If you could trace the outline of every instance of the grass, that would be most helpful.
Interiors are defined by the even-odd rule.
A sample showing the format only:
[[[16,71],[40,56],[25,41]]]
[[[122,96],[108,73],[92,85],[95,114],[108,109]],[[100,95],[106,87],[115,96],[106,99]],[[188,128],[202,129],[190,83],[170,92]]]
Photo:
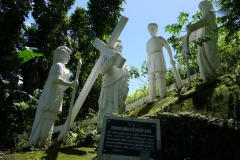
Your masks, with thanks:
[[[46,160],[69,160],[67,159],[76,160],[91,160],[95,158],[96,156],[96,150],[95,152],[94,148],[89,148],[77,146],[68,146],[70,147],[51,148],[50,148],[46,150],[38,150],[26,152],[22,152],[8,153],[3,155],[2,158],[3,159],[22,160]]]

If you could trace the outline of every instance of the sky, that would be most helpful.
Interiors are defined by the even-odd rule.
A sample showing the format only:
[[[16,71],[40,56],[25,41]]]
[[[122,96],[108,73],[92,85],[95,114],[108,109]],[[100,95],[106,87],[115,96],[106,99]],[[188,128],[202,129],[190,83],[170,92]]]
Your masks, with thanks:
[[[123,5],[124,10],[121,14],[129,19],[119,38],[122,42],[123,46],[123,50],[122,52],[123,56],[126,60],[127,65],[129,70],[131,66],[136,66],[141,72],[142,61],[147,60],[146,45],[147,42],[151,37],[147,29],[147,24],[154,22],[158,24],[158,35],[162,36],[166,39],[171,36],[169,33],[165,32],[165,28],[168,24],[172,24],[177,22],[177,18],[182,11],[189,13],[190,17],[199,11],[198,6],[201,0],[127,0]],[[140,79],[130,79],[129,94],[132,94],[146,82],[148,82],[147,77],[140,77]],[[88,0],[77,0],[69,13],[69,16],[77,7],[81,7],[87,9],[87,4]],[[171,68],[169,57],[167,52],[165,49],[163,50],[167,67],[167,68]],[[31,23],[33,22],[31,18],[25,22],[27,23]],[[175,51],[172,49],[173,56],[175,55]],[[185,35],[184,31],[181,35]]]

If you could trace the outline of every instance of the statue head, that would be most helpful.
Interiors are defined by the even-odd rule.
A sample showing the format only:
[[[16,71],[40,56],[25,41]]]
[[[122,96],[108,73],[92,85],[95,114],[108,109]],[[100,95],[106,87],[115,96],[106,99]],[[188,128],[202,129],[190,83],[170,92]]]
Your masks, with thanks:
[[[204,0],[200,2],[198,6],[199,8],[202,12],[213,11],[213,6],[209,0]]]
[[[72,53],[71,49],[65,46],[59,46],[61,47],[57,47],[54,52],[53,61],[53,63],[61,62],[65,64],[67,64],[70,58],[70,54]]]
[[[120,53],[122,53],[122,51],[123,47],[121,42],[116,42],[114,45],[114,50]]]
[[[151,36],[156,36],[158,29],[158,25],[155,23],[149,23],[148,26],[148,30]]]

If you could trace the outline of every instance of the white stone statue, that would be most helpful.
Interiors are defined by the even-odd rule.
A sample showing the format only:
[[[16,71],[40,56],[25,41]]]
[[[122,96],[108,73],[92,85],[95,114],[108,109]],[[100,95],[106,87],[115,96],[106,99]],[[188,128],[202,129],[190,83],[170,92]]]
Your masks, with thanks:
[[[126,104],[125,103],[129,89],[129,78],[130,78],[126,63],[124,64],[122,68],[119,68],[114,65],[115,64],[118,57],[123,55],[122,54],[122,43],[120,42],[116,42],[114,46],[114,50],[117,51],[118,54],[111,55],[107,55],[103,57],[100,69],[100,74],[104,76],[102,82],[101,91],[98,103],[99,103],[98,119],[97,120],[98,124],[98,128],[101,128],[104,115],[112,115],[122,113],[125,111]]]
[[[156,23],[150,23],[148,26],[148,30],[150,34],[152,37],[148,40],[147,44],[146,49],[148,56],[148,73],[149,89],[150,101],[153,101],[156,97],[156,81],[158,85],[161,98],[165,98],[167,96],[166,83],[166,74],[167,70],[163,52],[163,47],[165,47],[166,48],[170,58],[170,62],[173,66],[176,63],[173,59],[171,49],[167,41],[161,36],[157,36],[158,26]]]
[[[42,148],[47,148],[49,144],[47,143],[51,139],[54,123],[58,114],[62,112],[63,93],[67,88],[71,86],[76,87],[79,85],[77,80],[70,82],[69,81],[70,76],[69,71],[65,66],[70,59],[71,50],[67,47],[63,46],[59,46],[54,52],[53,61],[53,65],[52,65],[45,85],[42,93],[39,99],[36,113],[29,140],[25,147],[30,147],[32,146]]]
[[[216,74],[216,70],[220,65],[220,60],[218,54],[217,40],[218,41],[217,25],[215,21],[216,20],[216,16],[213,10],[213,6],[212,5],[209,1],[205,0],[200,2],[198,6],[202,13],[202,18],[197,22],[193,24],[188,24],[186,27],[189,35],[191,33],[189,40],[190,42],[194,39],[196,39],[196,41],[202,40],[207,37],[211,38],[204,42],[203,41],[202,45],[197,45],[197,51],[198,49],[197,58],[197,62],[199,66],[199,71],[202,77],[204,82],[206,82],[210,80],[216,79],[217,75]]]

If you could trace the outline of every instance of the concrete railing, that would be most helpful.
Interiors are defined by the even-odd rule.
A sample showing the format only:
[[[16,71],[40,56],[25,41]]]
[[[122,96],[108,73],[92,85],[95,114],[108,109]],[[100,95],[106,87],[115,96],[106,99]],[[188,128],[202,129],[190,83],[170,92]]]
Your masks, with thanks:
[[[130,104],[126,105],[126,111],[129,110],[130,110],[145,103],[150,101],[150,99],[149,95],[146,96],[141,98],[137,100]],[[167,91],[171,90],[171,89],[175,88],[175,84],[175,83],[168,86],[167,87]],[[199,73],[196,73],[190,76],[191,79],[199,77]],[[180,80],[183,82],[181,83],[188,83],[188,79],[187,78],[185,79]],[[159,95],[159,93],[156,94]]]

